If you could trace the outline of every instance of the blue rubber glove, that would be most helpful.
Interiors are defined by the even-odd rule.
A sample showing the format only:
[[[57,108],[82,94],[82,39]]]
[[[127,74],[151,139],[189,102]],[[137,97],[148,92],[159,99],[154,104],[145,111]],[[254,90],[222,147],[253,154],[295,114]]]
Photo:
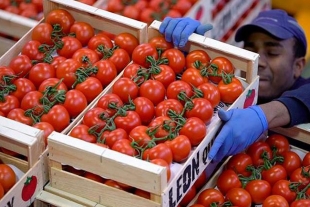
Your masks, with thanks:
[[[161,24],[159,30],[164,36],[165,34],[165,39],[169,42],[173,42],[174,45],[178,47],[184,47],[189,37],[192,33],[196,33],[202,35],[206,32],[212,29],[213,27],[211,24],[201,25],[202,24],[198,21],[188,17],[180,18],[176,18],[166,17]]]
[[[224,123],[223,127],[217,136],[212,146],[208,155],[208,158],[216,162],[223,160],[223,157],[233,155],[245,150],[248,146],[257,140],[264,131],[268,129],[268,123],[265,115],[263,111],[259,106],[255,105],[244,109],[233,109],[228,111],[220,110],[218,114],[220,118]]]

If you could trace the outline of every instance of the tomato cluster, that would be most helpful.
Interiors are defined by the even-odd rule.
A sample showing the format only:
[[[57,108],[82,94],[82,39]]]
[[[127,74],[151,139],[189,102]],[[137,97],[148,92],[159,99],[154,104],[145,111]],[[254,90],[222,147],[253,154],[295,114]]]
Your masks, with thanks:
[[[141,21],[150,24],[155,20],[159,20],[159,21],[163,20],[167,16],[176,18],[184,16],[197,1],[198,0],[149,0],[151,1],[145,0],[108,0],[106,5],[102,6],[102,8],[110,12],[117,13],[127,17]]]
[[[15,185],[16,181],[16,177],[15,173],[11,167],[9,165],[5,164],[4,164],[0,161],[1,165],[0,163],[0,199]]]
[[[286,137],[279,134],[272,134],[264,141],[258,141],[254,143],[244,152],[232,156],[228,161],[219,175],[216,181],[216,188],[209,188],[201,191],[197,199],[196,204],[192,206],[198,207],[198,204],[208,207],[213,203],[213,206],[228,206],[249,207],[254,204],[266,207],[276,206],[287,207],[308,206],[310,203],[310,152],[306,152],[304,156],[300,156],[297,151],[292,150]]]
[[[104,89],[130,61],[130,54],[134,48],[138,45],[138,39],[134,36],[128,33],[121,33],[115,36],[115,42],[103,32],[97,32],[89,23],[81,21],[75,21],[74,17],[66,10],[62,9],[54,9],[46,17],[44,22],[40,23],[32,29],[31,39],[24,44],[21,49],[21,54],[12,58],[8,66],[0,66],[0,115],[4,116],[10,119],[44,130],[45,134],[45,141],[50,133],[54,130],[60,132],[70,124],[71,120],[76,118]]]
[[[36,20],[40,20],[42,18],[43,4],[43,0],[32,0],[30,1],[26,0],[1,0],[0,3],[0,9],[11,13],[19,15],[24,17],[29,18]]]

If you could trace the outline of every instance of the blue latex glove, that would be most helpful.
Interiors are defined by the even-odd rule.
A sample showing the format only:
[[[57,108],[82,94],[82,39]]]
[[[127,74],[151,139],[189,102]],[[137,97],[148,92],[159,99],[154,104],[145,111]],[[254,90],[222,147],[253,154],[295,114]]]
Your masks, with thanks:
[[[212,146],[208,155],[208,158],[216,162],[223,160],[223,157],[233,155],[245,150],[248,146],[257,140],[264,131],[268,129],[268,123],[265,115],[263,111],[259,106],[255,105],[244,109],[233,109],[228,111],[220,110],[218,114],[220,118],[224,123],[223,127],[217,136]]]
[[[212,29],[213,27],[211,24],[201,25],[202,24],[198,21],[188,17],[180,18],[176,18],[166,17],[161,24],[159,30],[165,37],[165,39],[169,42],[173,42],[174,45],[178,47],[184,47],[189,37],[192,33],[196,33],[202,35],[206,32]]]

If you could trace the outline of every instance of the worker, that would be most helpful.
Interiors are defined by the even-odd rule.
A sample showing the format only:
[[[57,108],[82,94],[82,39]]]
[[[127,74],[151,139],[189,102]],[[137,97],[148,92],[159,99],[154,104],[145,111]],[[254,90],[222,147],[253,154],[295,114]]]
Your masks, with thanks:
[[[236,32],[235,39],[237,42],[244,41],[244,49],[259,53],[258,74],[260,77],[258,95],[258,104],[244,109],[219,110],[218,116],[225,123],[217,136],[208,154],[208,158],[217,162],[223,160],[225,156],[233,155],[245,150],[248,146],[254,142],[268,129],[276,127],[290,127],[298,124],[310,122],[310,79],[305,79],[300,77],[305,65],[305,56],[307,49],[307,43],[304,31],[293,17],[289,16],[284,10],[276,9],[260,12],[256,18],[250,23],[240,27]],[[174,18],[166,17],[160,26],[159,30],[165,37],[167,41],[171,42],[178,47],[183,47],[192,33],[197,33],[202,35],[213,27],[209,24],[203,25],[197,21],[188,17],[180,18]]]

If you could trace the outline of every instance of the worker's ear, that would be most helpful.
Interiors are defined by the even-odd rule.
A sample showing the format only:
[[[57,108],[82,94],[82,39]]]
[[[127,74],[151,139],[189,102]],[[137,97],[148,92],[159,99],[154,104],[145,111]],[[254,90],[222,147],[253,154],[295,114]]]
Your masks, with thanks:
[[[305,66],[305,64],[306,62],[304,57],[299,57],[301,58],[296,58],[294,62],[293,71],[294,69],[293,73],[294,71],[294,77],[296,78],[300,77]]]

